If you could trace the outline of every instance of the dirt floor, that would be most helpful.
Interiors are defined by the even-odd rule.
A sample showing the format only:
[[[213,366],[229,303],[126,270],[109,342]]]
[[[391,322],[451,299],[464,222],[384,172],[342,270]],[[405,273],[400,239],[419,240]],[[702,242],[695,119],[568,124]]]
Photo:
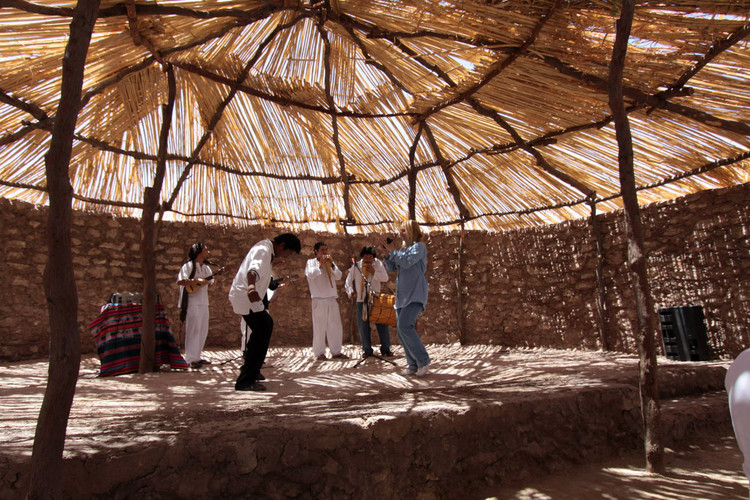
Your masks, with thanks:
[[[248,411],[265,418],[338,418],[361,422],[394,417],[423,408],[450,407],[452,412],[470,404],[478,389],[515,386],[533,390],[541,388],[583,388],[597,384],[637,380],[637,357],[607,353],[536,349],[508,351],[492,346],[429,345],[428,349],[433,359],[431,375],[423,378],[407,377],[401,374],[405,366],[400,346],[395,349],[395,365],[372,358],[358,365],[357,346],[344,347],[352,360],[315,361],[309,348],[271,348],[264,372],[269,390],[264,393],[237,393],[232,388],[240,366],[239,351],[207,351],[204,356],[214,362],[200,370],[187,371],[163,369],[157,373],[98,377],[98,357],[85,357],[82,362],[77,394],[71,414],[65,454],[68,459],[118,452],[137,445],[165,443],[187,426],[210,419],[217,411],[238,412]],[[741,471],[742,457],[727,426],[695,436],[673,449],[667,449],[667,474],[663,476],[646,474],[642,453],[632,450],[593,464],[553,467],[558,472],[492,488],[478,485],[465,498],[570,499],[669,499],[684,498],[707,499],[748,498],[747,480]],[[29,460],[38,410],[42,400],[47,372],[44,361],[0,364],[0,476],[6,481],[12,464]],[[659,365],[688,370],[689,365],[660,358]],[[714,362],[710,365],[725,368],[728,362]],[[19,498],[1,492],[0,498]]]

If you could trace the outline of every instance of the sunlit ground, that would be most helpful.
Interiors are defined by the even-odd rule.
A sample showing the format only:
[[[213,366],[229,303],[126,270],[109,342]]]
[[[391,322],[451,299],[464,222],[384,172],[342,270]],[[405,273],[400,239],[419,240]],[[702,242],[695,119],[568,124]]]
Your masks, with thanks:
[[[432,361],[430,376],[422,378],[402,375],[405,363],[400,347],[394,348],[396,366],[372,357],[359,364],[357,346],[344,346],[352,360],[316,361],[310,348],[271,348],[264,371],[268,392],[234,392],[233,385],[242,363],[239,350],[209,351],[203,354],[214,363],[198,371],[168,370],[152,373],[98,378],[98,357],[84,357],[68,429],[65,456],[71,457],[172,440],[193,422],[208,420],[219,412],[249,414],[291,424],[339,421],[366,427],[380,420],[400,418],[413,413],[443,411],[459,415],[477,405],[497,405],[541,391],[570,390],[616,383],[638,383],[638,357],[597,352],[537,349],[507,350],[494,346],[462,346],[454,345],[428,345]],[[602,464],[576,467],[560,476],[551,475],[488,491],[467,492],[467,498],[508,498],[531,499],[562,498],[748,498],[741,457],[730,430],[696,444],[687,443],[678,450],[668,450],[668,473],[665,477],[646,474],[641,455],[627,455]],[[45,361],[0,364],[0,454],[13,460],[28,460],[48,372]],[[660,358],[660,368],[674,371],[674,377],[706,365],[720,369],[728,362],[679,363]]]
[[[643,457],[639,454],[630,454],[609,460],[604,463],[576,467],[563,473],[532,479],[515,485],[487,490],[482,498],[534,500],[563,499],[748,499],[748,481],[741,471],[742,456],[732,435],[717,436],[709,442],[702,438],[700,444],[677,450],[666,449],[667,471],[665,475],[648,474],[643,467]]]

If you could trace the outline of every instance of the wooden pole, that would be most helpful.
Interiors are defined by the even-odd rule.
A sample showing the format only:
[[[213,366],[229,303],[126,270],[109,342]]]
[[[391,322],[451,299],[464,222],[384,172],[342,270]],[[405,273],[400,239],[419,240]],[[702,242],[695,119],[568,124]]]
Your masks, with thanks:
[[[597,320],[602,350],[606,351],[610,351],[611,326],[608,307],[607,309],[606,288],[604,281],[603,271],[605,256],[604,239],[598,221],[596,213],[596,201],[590,200],[591,214],[591,223],[592,231],[596,244],[597,253],[596,260],[597,301]]]
[[[464,345],[464,316],[463,293],[464,278],[463,261],[463,250],[465,231],[465,225],[462,221],[459,239],[457,261],[456,284],[457,301],[456,299],[456,309],[458,336],[459,344]]]
[[[168,140],[176,94],[176,84],[174,74],[171,66],[167,66],[168,94],[168,102],[162,109],[162,125],[160,131],[156,170],[153,187],[145,187],[142,217],[141,244],[141,261],[143,273],[143,286],[141,344],[139,366],[139,373],[146,373],[154,371],[155,351],[156,295],[156,268],[154,248],[156,240],[155,219],[166,169],[166,163]]]
[[[646,462],[648,471],[662,474],[665,470],[663,446],[661,436],[661,419],[658,395],[656,351],[655,344],[656,318],[647,278],[646,255],[636,189],[633,162],[632,138],[623,98],[623,75],[628,44],[634,13],[634,0],[623,0],[621,16],[617,24],[617,31],[610,68],[609,89],[609,103],[614,119],[619,150],[618,158],[628,244],[628,262],[635,298],[637,318],[637,342],[640,360],[639,382],[642,416],[644,421]]]
[[[99,0],[80,0],[76,6],[70,26],[70,36],[62,62],[62,79],[60,101],[48,152],[45,158],[49,203],[47,234],[49,257],[44,274],[45,293],[47,298],[50,330],[50,351],[48,381],[37,423],[32,452],[29,499],[62,499],[62,458],[69,416],[73,401],[80,363],[80,338],[77,321],[78,298],[73,267],[71,234],[73,193],[68,172],[72,151],[73,137],[81,100],[85,62],[99,5]]]

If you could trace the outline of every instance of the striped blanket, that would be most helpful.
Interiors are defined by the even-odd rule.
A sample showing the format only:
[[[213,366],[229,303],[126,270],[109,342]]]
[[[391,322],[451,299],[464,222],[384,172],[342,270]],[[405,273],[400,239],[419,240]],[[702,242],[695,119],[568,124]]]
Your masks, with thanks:
[[[129,304],[108,304],[103,307],[101,314],[88,326],[96,344],[101,365],[99,376],[108,376],[138,372],[140,360],[142,309],[142,304],[127,303]],[[156,304],[155,346],[154,369],[159,368],[162,364],[169,363],[172,368],[188,369],[188,364],[180,353],[178,346],[171,332],[170,324],[162,304]]]

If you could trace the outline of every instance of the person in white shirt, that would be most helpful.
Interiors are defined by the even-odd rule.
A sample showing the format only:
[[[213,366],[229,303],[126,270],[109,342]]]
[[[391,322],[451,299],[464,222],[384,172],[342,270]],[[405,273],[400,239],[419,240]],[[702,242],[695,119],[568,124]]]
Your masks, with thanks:
[[[341,279],[342,271],[333,261],[328,252],[328,245],[321,241],[314,245],[315,258],[309,259],[306,264],[305,273],[309,286],[312,302],[313,344],[313,354],[319,360],[326,360],[326,342],[333,358],[348,358],[342,351],[342,340],[343,330],[338,302],[338,294],[335,281]]]
[[[211,362],[201,358],[202,353],[207,337],[209,326],[209,302],[208,289],[216,282],[207,260],[210,254],[208,247],[203,242],[193,244],[188,253],[189,260],[181,268],[178,274],[177,283],[180,287],[178,306],[185,311],[183,320],[185,324],[185,360],[190,364],[191,368],[197,369]]]
[[[235,313],[241,315],[252,333],[249,337],[246,348],[243,354],[244,362],[235,384],[235,391],[265,391],[266,387],[258,381],[260,377],[260,369],[265,359],[273,329],[273,321],[262,299],[266,294],[272,277],[272,261],[278,263],[294,253],[300,254],[301,243],[295,234],[284,233],[271,240],[266,239],[255,244],[249,251],[242,263],[233,281],[229,294],[229,300]]]
[[[734,360],[728,369],[725,378],[725,387],[728,394],[730,413],[737,443],[744,457],[743,469],[748,480],[750,480],[750,349],[746,349]]]
[[[364,246],[360,253],[360,262],[355,262],[349,270],[345,283],[345,289],[349,297],[356,293],[356,310],[357,324],[363,350],[363,357],[368,357],[374,354],[371,342],[370,329],[370,323],[362,318],[363,302],[366,298],[366,288],[368,284],[372,292],[379,293],[381,289],[381,282],[386,282],[390,278],[382,262],[376,258],[376,249],[371,246]],[[382,356],[392,356],[389,327],[385,324],[376,324],[376,328],[380,341],[380,352]]]

